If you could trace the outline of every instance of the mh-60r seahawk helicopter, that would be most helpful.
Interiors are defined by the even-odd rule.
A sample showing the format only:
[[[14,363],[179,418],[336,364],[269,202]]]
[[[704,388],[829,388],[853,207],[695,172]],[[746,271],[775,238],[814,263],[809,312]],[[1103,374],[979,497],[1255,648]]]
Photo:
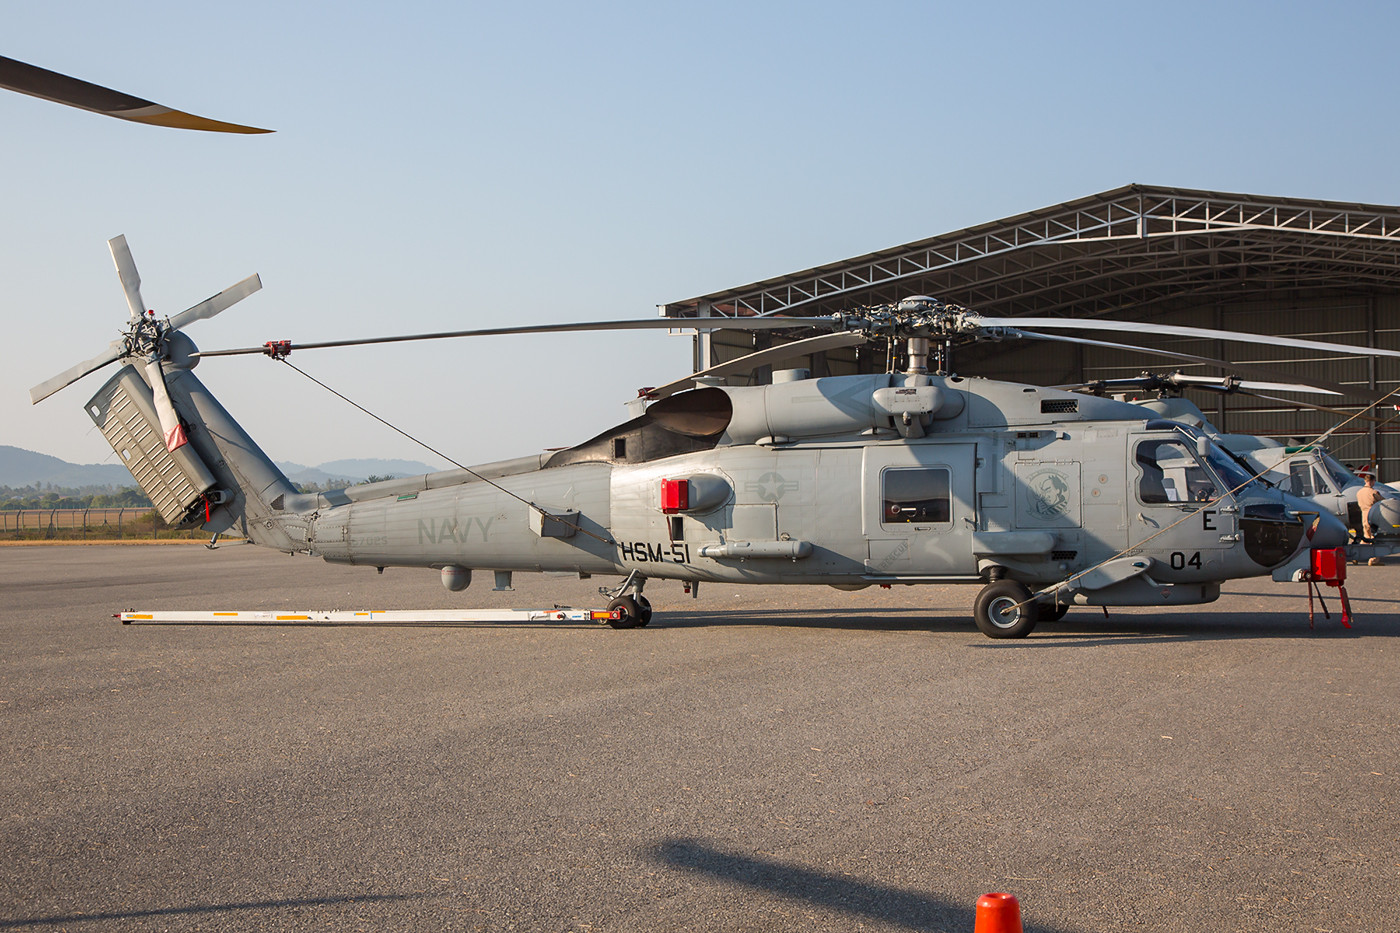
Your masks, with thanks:
[[[512,460],[316,494],[300,494],[193,373],[201,356],[263,353],[282,359],[293,350],[443,337],[679,326],[673,319],[505,328],[315,344],[271,342],[261,347],[199,353],[182,328],[214,315],[261,287],[256,276],[164,321],[145,310],[131,254],[121,236],[109,242],[131,313],[126,330],[106,351],[30,390],[34,403],[110,362],[124,363],[86,408],[168,523],[218,534],[233,529],[258,545],[347,564],[436,568],[449,590],[465,589],[476,570],[496,572],[499,586],[514,571],[561,571],[627,577],[615,592],[616,628],[646,625],[652,613],[642,588],[649,579],[760,584],[821,584],[852,590],[876,584],[964,583],[981,585],[972,613],[980,630],[994,638],[1027,636],[1039,619],[1058,619],[1070,605],[1142,606],[1202,604],[1217,599],[1223,580],[1263,574],[1303,580],[1316,553],[1346,544],[1344,524],[1306,502],[1264,485],[1198,430],[1119,401],[1052,389],[928,371],[929,352],[974,339],[1018,337],[1071,340],[1026,329],[1114,329],[1126,325],[1092,321],[987,318],[926,297],[822,318],[692,318],[683,325],[701,328],[787,329],[814,327],[831,331],[698,373],[651,391],[652,403],[640,415],[573,447]],[[907,367],[882,374],[809,378],[801,371],[781,372],[766,386],[705,385],[725,373],[878,339],[906,342]],[[1133,330],[1286,343],[1284,339],[1133,323]],[[1400,354],[1310,341],[1290,344],[1353,353]]]

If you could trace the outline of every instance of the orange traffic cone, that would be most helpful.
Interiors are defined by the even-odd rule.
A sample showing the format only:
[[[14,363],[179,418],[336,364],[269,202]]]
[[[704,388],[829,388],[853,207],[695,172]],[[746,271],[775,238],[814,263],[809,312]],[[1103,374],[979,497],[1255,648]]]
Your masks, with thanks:
[[[1005,893],[989,893],[979,898],[976,907],[974,933],[1023,933],[1018,899],[1013,895]]]

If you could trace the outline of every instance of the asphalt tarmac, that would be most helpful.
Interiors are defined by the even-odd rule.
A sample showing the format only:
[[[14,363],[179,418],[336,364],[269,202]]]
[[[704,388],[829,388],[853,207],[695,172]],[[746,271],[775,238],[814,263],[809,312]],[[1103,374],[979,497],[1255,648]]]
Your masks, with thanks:
[[[1397,567],[1350,567],[1354,628],[1321,617],[1309,628],[1305,588],[1262,581],[1231,583],[1215,605],[1154,610],[1078,609],[1021,641],[986,640],[968,620],[975,587],[827,588],[704,586],[696,600],[659,581],[646,590],[658,614],[647,629],[621,631],[581,624],[367,625],[119,625],[118,609],[388,609],[599,604],[598,579],[517,575],[515,593],[491,593],[489,574],[458,595],[442,589],[434,572],[337,567],[242,546],[0,547],[0,930],[105,930],[972,931],[978,895],[1003,890],[1019,897],[1027,933],[1122,931],[1392,931],[1400,929],[1400,621]]]

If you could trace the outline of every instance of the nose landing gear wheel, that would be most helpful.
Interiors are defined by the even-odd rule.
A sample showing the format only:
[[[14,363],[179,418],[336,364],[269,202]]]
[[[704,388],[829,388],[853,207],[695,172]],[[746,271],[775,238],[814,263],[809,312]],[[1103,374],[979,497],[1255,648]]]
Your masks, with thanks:
[[[1039,606],[1030,600],[1030,592],[1026,587],[1012,580],[1001,580],[988,585],[979,592],[974,605],[974,620],[978,628],[988,637],[1001,639],[1026,637],[1034,628],[1039,619]]]

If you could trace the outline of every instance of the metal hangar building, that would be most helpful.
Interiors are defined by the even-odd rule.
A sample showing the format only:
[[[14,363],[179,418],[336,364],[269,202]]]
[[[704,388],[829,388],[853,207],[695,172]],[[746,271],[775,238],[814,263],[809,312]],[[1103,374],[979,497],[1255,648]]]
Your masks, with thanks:
[[[660,306],[665,317],[722,316],[816,316],[925,294],[991,316],[1055,316],[1142,321],[1400,349],[1400,207],[1133,185],[833,263]],[[1301,351],[1265,344],[1124,334],[1091,336],[1270,369],[1347,388],[1347,396],[1281,395],[1275,401],[1242,394],[1188,394],[1223,432],[1269,435],[1291,443],[1312,440],[1348,417],[1293,404],[1291,398],[1369,415],[1346,423],[1326,441],[1339,458],[1353,466],[1375,461],[1383,481],[1400,480],[1400,432],[1399,395],[1377,401],[1400,386],[1400,360]],[[1174,371],[1211,377],[1236,374],[1217,367],[1098,347],[1014,340],[958,349],[950,367],[957,373],[1045,385],[1076,385],[1094,380]],[[736,331],[700,332],[694,340],[697,371],[812,332]],[[809,368],[814,376],[885,371],[886,350],[868,347],[821,352],[784,361],[777,368]],[[752,381],[767,382],[772,366],[756,371]]]

